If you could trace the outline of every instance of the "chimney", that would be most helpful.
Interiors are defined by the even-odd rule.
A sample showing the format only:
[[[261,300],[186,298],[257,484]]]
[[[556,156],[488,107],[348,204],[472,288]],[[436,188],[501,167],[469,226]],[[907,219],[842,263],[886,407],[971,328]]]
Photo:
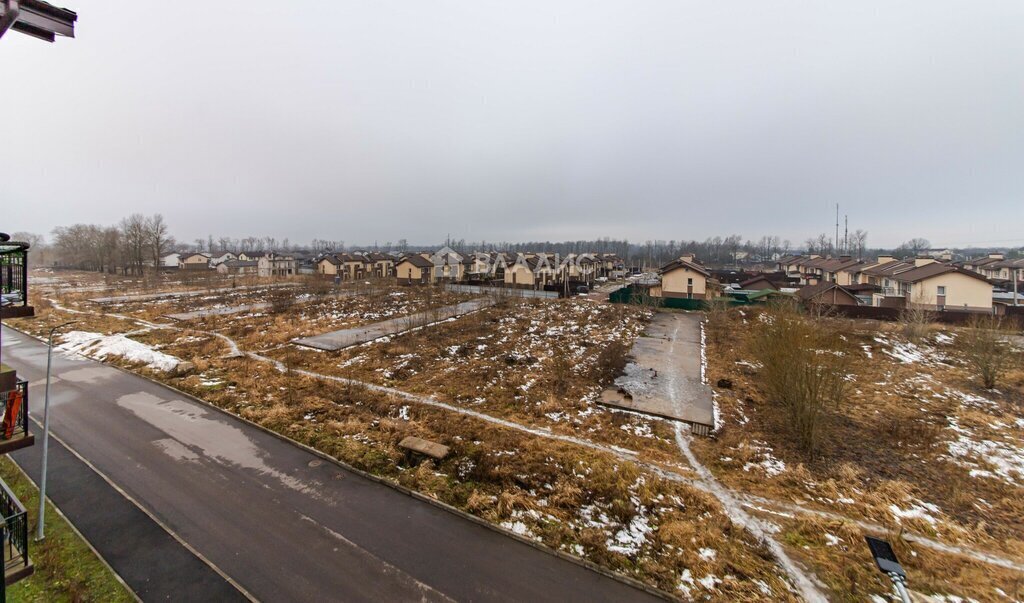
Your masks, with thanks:
[[[877,264],[885,264],[896,260],[892,255],[879,255],[877,258]]]
[[[932,263],[936,263],[936,259],[926,256],[917,256],[914,261],[915,267],[919,267],[927,265]]]

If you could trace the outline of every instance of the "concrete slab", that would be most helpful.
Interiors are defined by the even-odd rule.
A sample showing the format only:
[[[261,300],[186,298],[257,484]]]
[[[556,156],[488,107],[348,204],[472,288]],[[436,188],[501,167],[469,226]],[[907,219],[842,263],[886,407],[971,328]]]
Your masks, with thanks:
[[[624,375],[616,380],[616,388],[605,390],[600,399],[601,404],[685,422],[701,427],[701,431],[714,426],[714,414],[711,388],[702,382],[700,324],[704,317],[699,314],[658,312],[641,337],[637,339],[631,351],[633,361],[627,365]]]
[[[278,283],[274,284],[249,286],[225,287],[221,288],[179,291],[161,292],[146,294],[135,294],[105,297],[89,298],[89,302],[101,304],[123,303],[137,301],[150,301],[160,299],[198,296],[218,293],[256,289],[283,287],[295,287],[296,283]]]
[[[224,306],[209,308],[204,308],[188,312],[165,314],[167,318],[178,321],[183,321],[213,316],[229,315],[246,312],[257,312],[270,309],[272,305],[269,301],[249,304],[243,304],[235,306]],[[361,291],[341,291],[330,294],[302,300],[297,304],[303,304],[326,299],[350,297],[365,294]]]
[[[438,321],[452,318],[493,305],[494,301],[489,298],[479,298],[472,300],[427,311],[379,322],[364,326],[334,331],[315,336],[293,340],[298,345],[328,351],[335,351],[390,335],[394,335]]]

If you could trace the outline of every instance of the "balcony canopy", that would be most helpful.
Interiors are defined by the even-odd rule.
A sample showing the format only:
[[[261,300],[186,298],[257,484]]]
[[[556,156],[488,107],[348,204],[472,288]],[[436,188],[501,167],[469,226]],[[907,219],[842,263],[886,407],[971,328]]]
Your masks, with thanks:
[[[54,42],[57,36],[74,37],[74,26],[77,19],[77,14],[71,10],[60,8],[39,0],[0,0],[0,37],[9,30],[15,31],[50,42]]]

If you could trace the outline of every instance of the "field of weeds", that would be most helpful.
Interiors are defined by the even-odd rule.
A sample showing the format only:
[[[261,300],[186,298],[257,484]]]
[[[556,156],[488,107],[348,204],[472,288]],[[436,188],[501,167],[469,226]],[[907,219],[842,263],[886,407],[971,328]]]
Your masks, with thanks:
[[[651,460],[669,460],[676,455],[669,423],[626,413],[610,411],[596,403],[602,389],[621,373],[632,342],[641,334],[650,313],[634,307],[597,303],[590,300],[539,300],[509,299],[498,305],[434,325],[331,353],[295,347],[282,348],[268,354],[288,365],[429,396],[461,407],[559,433],[577,435],[642,453]]]
[[[358,386],[312,378],[247,357],[226,357],[231,347],[213,332],[230,333],[246,351],[268,347],[253,316],[223,316],[153,327],[129,319],[153,316],[125,306],[117,312],[97,313],[89,302],[71,300],[62,310],[42,303],[37,318],[13,321],[17,327],[39,335],[66,319],[81,321],[66,330],[98,336],[60,337],[65,344],[81,338],[80,352],[155,378],[320,450],[354,466],[392,480],[554,548],[577,555],[680,596],[729,600],[790,599],[789,584],[765,547],[731,521],[714,498],[678,479],[669,480],[644,466],[622,459],[622,450],[671,461],[671,430],[661,421],[610,411],[593,403],[601,385],[621,371],[622,353],[643,328],[644,311],[581,301],[558,302],[515,301],[347,351],[329,354],[285,346],[273,352],[290,367],[329,371],[436,396],[490,414],[513,417],[520,423],[610,443],[607,451],[590,448]],[[452,301],[445,295],[413,288],[382,295],[343,298],[345,316],[334,306],[290,304],[266,316],[307,328],[317,312],[339,312],[337,325],[356,324]],[[396,444],[408,434],[450,445],[453,453],[441,463],[410,464]],[[443,380],[417,379],[420,371],[411,369],[403,380],[395,377],[414,350],[420,363],[436,363]],[[163,355],[194,365],[185,373],[163,369]],[[349,373],[340,365],[361,354],[366,355]],[[488,375],[485,381],[466,374],[478,371]]]
[[[739,309],[715,315],[708,325],[708,372],[711,385],[727,379],[731,386],[716,388],[724,426],[715,439],[696,442],[694,448],[720,480],[739,490],[884,526],[895,535],[906,532],[1024,560],[1024,368],[1021,349],[1008,348],[1010,367],[994,390],[984,390],[956,342],[965,335],[964,328],[932,326],[920,340],[909,341],[898,324],[821,318],[815,328],[834,330],[841,341],[835,349],[820,352],[843,355],[848,385],[841,401],[825,413],[819,447],[813,454],[796,447],[785,414],[767,392],[762,365],[750,340],[773,318],[756,309]],[[926,592],[975,597],[980,600],[1002,600],[1002,592],[1019,599],[1024,585],[1019,574],[947,555],[939,555],[901,541],[905,565],[920,579],[915,585]],[[844,563],[834,531],[826,535],[817,521],[802,521],[784,537],[838,595],[856,600],[857,585],[873,579],[859,528],[845,523],[843,541],[859,564]]]

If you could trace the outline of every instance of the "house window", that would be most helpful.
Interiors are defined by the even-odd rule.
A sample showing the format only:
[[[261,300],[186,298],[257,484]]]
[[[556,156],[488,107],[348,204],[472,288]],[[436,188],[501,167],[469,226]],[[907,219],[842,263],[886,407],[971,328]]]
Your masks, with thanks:
[[[692,286],[693,284],[693,278],[688,278],[687,281],[688,286]]]
[[[937,286],[937,295],[940,296],[945,296],[946,294],[946,287],[944,286]]]

